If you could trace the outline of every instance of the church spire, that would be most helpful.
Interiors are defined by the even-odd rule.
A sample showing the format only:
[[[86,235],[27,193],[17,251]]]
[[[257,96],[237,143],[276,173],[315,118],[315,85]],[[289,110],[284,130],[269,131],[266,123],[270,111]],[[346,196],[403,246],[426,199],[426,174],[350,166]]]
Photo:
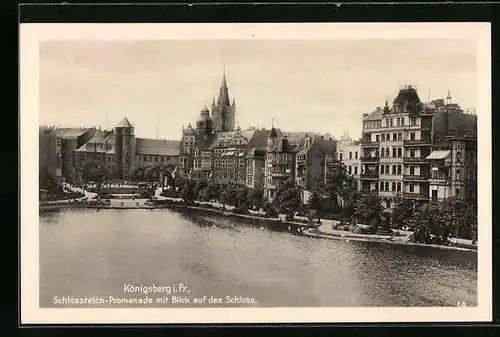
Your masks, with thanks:
[[[225,70],[224,70],[222,82],[220,89],[219,96],[218,95],[217,105],[221,106],[230,106],[230,102],[228,93],[227,80],[226,82]]]

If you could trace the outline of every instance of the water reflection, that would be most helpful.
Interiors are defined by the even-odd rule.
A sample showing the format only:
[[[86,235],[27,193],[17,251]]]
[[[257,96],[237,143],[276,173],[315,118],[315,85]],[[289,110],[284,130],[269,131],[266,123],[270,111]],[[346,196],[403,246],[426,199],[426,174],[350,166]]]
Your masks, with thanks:
[[[455,306],[458,301],[465,301],[470,305],[476,305],[477,261],[474,253],[375,243],[320,240],[269,230],[265,224],[238,221],[228,217],[162,210],[78,210],[43,214],[40,218],[40,306],[51,306],[53,296],[106,296],[110,295],[123,296],[123,283],[148,284],[184,283],[189,286],[194,296],[234,296],[255,297],[259,302],[254,306]]]

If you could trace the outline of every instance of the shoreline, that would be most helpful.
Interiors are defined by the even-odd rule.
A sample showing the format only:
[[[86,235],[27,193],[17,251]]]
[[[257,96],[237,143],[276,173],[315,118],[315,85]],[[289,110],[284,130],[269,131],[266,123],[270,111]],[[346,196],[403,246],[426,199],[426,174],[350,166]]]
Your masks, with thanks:
[[[226,216],[242,218],[253,220],[269,222],[283,225],[283,230],[287,230],[286,226],[293,226],[293,233],[313,238],[332,240],[349,241],[356,241],[382,243],[433,248],[461,251],[473,252],[477,253],[477,249],[441,245],[410,242],[405,241],[391,240],[390,237],[384,239],[379,235],[375,237],[356,235],[348,232],[344,235],[332,234],[319,231],[317,228],[311,228],[308,224],[292,221],[286,221],[275,218],[267,218],[249,214],[237,214],[227,211],[190,205],[173,204],[157,205],[129,205],[125,206],[109,205],[94,205],[74,203],[75,204],[43,205],[38,206],[40,213],[62,209],[77,208],[101,209],[105,210],[109,209],[118,210],[147,209],[151,210],[160,209],[170,209],[174,208],[181,209],[191,209],[214,213]],[[287,232],[292,232],[290,227]]]

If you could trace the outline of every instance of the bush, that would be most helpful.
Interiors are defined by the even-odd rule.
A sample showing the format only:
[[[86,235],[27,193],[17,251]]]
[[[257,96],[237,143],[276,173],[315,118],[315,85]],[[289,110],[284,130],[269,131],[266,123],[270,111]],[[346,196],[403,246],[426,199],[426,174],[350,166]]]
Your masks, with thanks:
[[[247,208],[243,207],[237,207],[239,208],[235,208],[231,211],[235,214],[249,214],[249,212]]]

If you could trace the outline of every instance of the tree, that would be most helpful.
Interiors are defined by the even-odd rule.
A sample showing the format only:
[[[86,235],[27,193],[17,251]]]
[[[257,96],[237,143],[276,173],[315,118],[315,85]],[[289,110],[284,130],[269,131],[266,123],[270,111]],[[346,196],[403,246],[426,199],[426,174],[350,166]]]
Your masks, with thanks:
[[[322,207],[322,200],[321,196],[317,190],[313,190],[313,191],[310,196],[307,205],[308,210],[321,211]]]
[[[239,208],[243,208],[248,209],[249,205],[250,205],[249,198],[250,189],[244,185],[235,185],[235,193],[236,207]]]
[[[147,163],[147,165],[136,168],[134,175],[139,178],[146,180],[150,186],[150,198],[153,199],[155,192],[155,183],[159,181],[162,173],[165,167],[160,163]]]
[[[360,200],[361,196],[357,188],[357,183],[352,177],[348,177],[345,181],[343,186],[340,192],[340,197],[341,195],[343,205],[342,206],[342,216],[351,218],[354,214],[357,202]]]
[[[180,187],[180,191],[181,197],[184,201],[184,202],[189,203],[195,200],[198,196],[198,192],[196,189],[196,182],[192,180],[187,179],[182,182]]]
[[[281,212],[281,210],[286,213],[289,220],[293,219],[294,213],[299,210],[302,202],[301,197],[301,191],[295,185],[292,179],[288,180],[277,189],[275,197],[273,201],[274,203]]]
[[[326,178],[324,184],[319,183],[315,186],[323,190],[332,200],[337,205],[337,197],[340,195],[345,183],[349,176],[347,169],[344,163],[337,163],[329,167],[326,173]]]
[[[442,225],[452,226],[450,236],[471,239],[474,237],[477,231],[477,212],[475,206],[468,203],[460,198],[455,197],[451,197],[443,200],[438,206],[441,214],[441,219],[446,223]]]
[[[413,216],[409,221],[410,227],[413,232],[410,239],[414,242],[425,243],[431,243],[433,240],[433,236],[439,231],[438,227],[440,226],[439,223],[437,211],[437,208],[431,205],[424,205],[416,211]]]
[[[212,181],[210,181],[207,186],[206,189],[206,195],[209,200],[213,200],[214,199],[218,200],[221,192],[221,186],[219,183]]]
[[[399,195],[394,198],[393,202],[394,206],[392,216],[392,226],[399,229],[410,226],[410,220],[414,213],[414,209],[416,209],[415,205],[413,201],[407,198],[403,198],[403,197]]]
[[[264,202],[264,189],[261,187],[256,187],[252,189],[251,189],[248,196],[252,206],[256,207],[257,209],[261,208]]]
[[[93,160],[84,165],[82,171],[82,175],[85,181],[88,182],[92,181],[96,185],[97,197],[100,201],[101,193],[101,189],[109,174],[108,170],[105,164],[104,164],[99,160]]]
[[[234,206],[236,203],[236,190],[234,186],[234,184],[230,183],[226,185],[221,189],[220,197],[220,201],[221,201],[223,205],[226,204]]]
[[[381,222],[381,216],[383,209],[380,197],[375,194],[366,194],[357,201],[354,210],[353,214],[353,218],[358,222],[370,225],[373,232],[377,230]]]

